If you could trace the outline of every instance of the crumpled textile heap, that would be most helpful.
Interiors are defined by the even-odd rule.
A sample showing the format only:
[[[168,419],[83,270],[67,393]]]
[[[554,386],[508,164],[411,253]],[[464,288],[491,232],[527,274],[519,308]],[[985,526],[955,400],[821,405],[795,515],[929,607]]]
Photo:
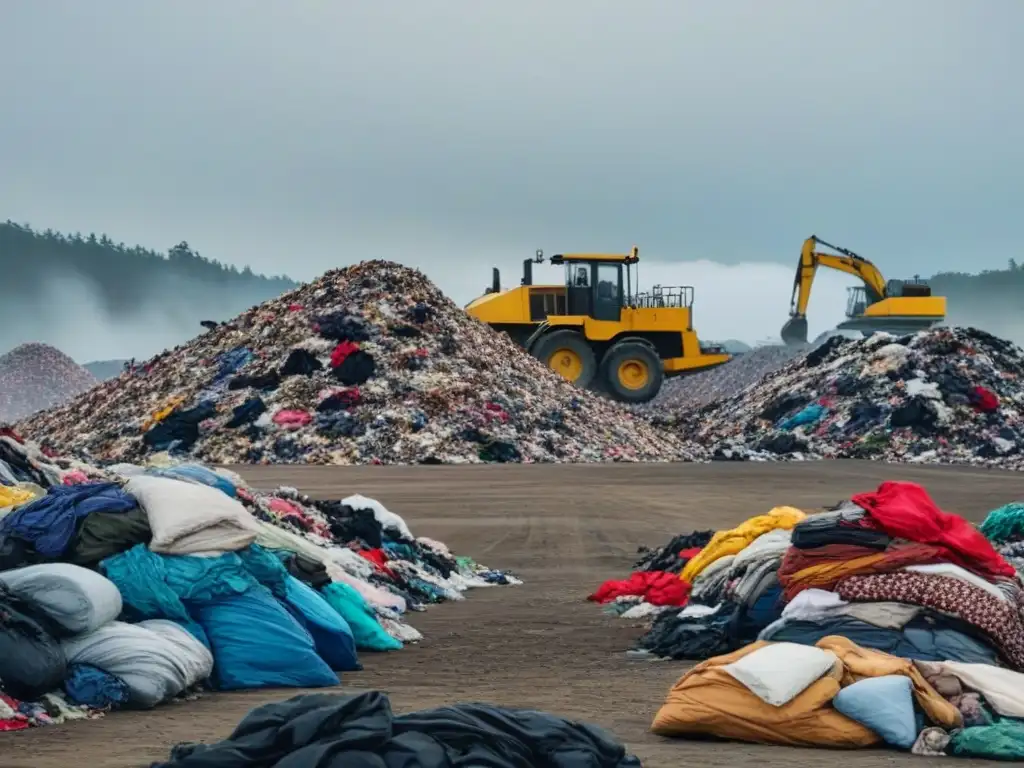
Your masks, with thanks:
[[[682,606],[686,604],[689,594],[689,585],[673,573],[661,571],[639,571],[632,574],[628,579],[619,581],[614,580],[606,581],[587,599],[594,602],[603,603],[609,602],[620,596],[638,596],[651,605],[662,606]]]
[[[710,541],[715,531],[707,530],[677,535],[667,544],[661,547],[653,549],[641,547],[637,550],[640,557],[634,565],[634,569],[640,571],[666,571],[674,573],[679,573],[690,559],[700,552]]]
[[[706,547],[688,562],[679,577],[692,584],[694,580],[705,568],[716,560],[727,555],[739,553],[759,536],[776,529],[790,529],[806,517],[803,512],[793,507],[776,507],[766,514],[753,517],[733,529],[716,533]]]
[[[610,400],[576,388],[516,346],[508,337],[467,316],[419,272],[390,262],[372,261],[324,274],[320,279],[252,309],[181,346],[159,355],[134,372],[103,383],[68,404],[31,418],[22,428],[61,453],[75,452],[91,460],[137,461],[165,449],[213,464],[369,464],[690,460],[702,453]]]
[[[933,689],[911,662],[874,650],[862,648],[842,637],[827,637],[817,642],[816,647],[835,656],[833,668],[798,690],[792,699],[778,707],[768,704],[730,672],[730,666],[769,648],[769,644],[759,641],[727,655],[712,658],[692,668],[673,686],[652,724],[651,731],[662,736],[711,736],[749,742],[809,747],[859,748],[877,745],[883,739],[870,728],[839,713],[832,705],[834,698],[860,681],[894,675],[909,678],[914,702],[932,720],[947,728],[961,725],[960,712]],[[774,674],[784,679],[788,670],[774,670]]]
[[[887,601],[913,604],[950,614],[969,624],[990,638],[1010,665],[1018,669],[1024,669],[1024,626],[1019,609],[1014,605],[996,598],[980,588],[959,579],[904,571],[866,576],[853,576],[839,582],[835,592],[846,601]]]
[[[337,677],[325,664],[351,665],[356,650],[390,651],[422,636],[402,620],[405,613],[446,600],[464,599],[466,589],[522,583],[512,575],[455,556],[441,541],[415,537],[407,523],[377,500],[355,495],[339,500],[314,500],[293,488],[258,493],[232,471],[157,457],[147,466],[122,463],[101,469],[64,457],[45,455],[10,429],[0,428],[0,483],[30,484],[38,499],[0,515],[5,528],[0,539],[0,576],[21,598],[0,587],[0,731],[97,716],[121,699],[119,682],[128,687],[130,706],[152,706],[169,697],[194,696],[192,683],[213,676],[233,687],[246,687],[276,653],[285,672],[275,682],[310,687],[296,647],[311,642],[306,659],[320,667],[321,679],[336,685]],[[258,634],[265,640],[262,653],[245,654]],[[109,586],[110,595],[102,600],[97,581]],[[116,583],[80,566],[107,571]],[[70,704],[62,691],[81,703]]]
[[[880,333],[861,340],[832,339],[742,391],[696,410],[689,408],[662,413],[656,420],[710,450],[718,459],[855,458],[904,462],[962,464],[1024,470],[1024,349],[974,328],[939,328],[903,337]],[[811,406],[821,406],[816,418],[786,430],[787,420]]]
[[[68,356],[51,346],[40,343],[23,344],[0,356],[0,423],[16,421],[42,410],[61,405],[97,385],[98,381],[94,376]]]
[[[943,512],[920,485],[914,483],[886,481],[882,483],[875,492],[858,494],[852,497],[853,501],[867,511],[872,520],[891,536],[941,547],[946,550],[947,559],[988,577],[1015,577],[1015,570],[996,551],[984,535],[960,516]]]
[[[374,691],[350,696],[309,694],[257,707],[245,716],[228,739],[212,744],[180,744],[172,748],[169,761],[152,764],[152,768],[257,768],[288,765],[305,768],[374,768],[400,765],[421,768],[478,767],[499,768],[640,768],[640,761],[601,728],[537,711],[499,707],[483,704],[463,704],[395,716],[386,694]]]

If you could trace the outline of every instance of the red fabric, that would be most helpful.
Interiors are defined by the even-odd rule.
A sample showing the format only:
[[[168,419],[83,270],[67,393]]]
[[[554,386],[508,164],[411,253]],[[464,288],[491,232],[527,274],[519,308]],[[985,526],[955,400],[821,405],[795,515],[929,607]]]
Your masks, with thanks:
[[[999,407],[1000,402],[997,395],[991,391],[983,387],[978,386],[973,388],[970,394],[970,400],[976,410],[983,412],[995,412]]]
[[[702,548],[698,547],[695,547],[682,550],[678,553],[678,558],[685,560],[689,560],[696,556],[700,552]]]
[[[949,560],[989,578],[997,576],[1015,577],[1016,571],[992,546],[990,542],[975,528],[961,517],[941,511],[921,486],[914,483],[888,481],[882,483],[875,492],[855,495],[851,500],[865,509],[889,536],[943,547],[949,551]]]
[[[306,411],[296,410],[283,410],[276,413],[272,418],[273,423],[288,428],[297,428],[308,425],[312,420],[312,415]]]
[[[303,305],[296,303],[291,303],[288,307],[289,311],[293,312],[297,312],[303,310]]]
[[[359,346],[353,342],[347,341],[341,341],[332,352],[330,365],[334,368],[340,366],[349,355],[359,350]]]
[[[19,443],[24,444],[24,439],[12,428],[8,426],[0,427],[0,436],[8,437]]]
[[[381,572],[393,578],[396,576],[391,569],[387,567],[387,554],[381,549],[372,549],[370,550],[361,550],[358,554],[371,563]]]
[[[690,584],[680,579],[676,574],[660,571],[633,572],[628,579],[619,581],[613,580],[607,581],[598,588],[596,592],[588,597],[590,601],[602,603],[610,602],[620,596],[637,596],[654,605],[683,606],[687,603],[690,591]]]

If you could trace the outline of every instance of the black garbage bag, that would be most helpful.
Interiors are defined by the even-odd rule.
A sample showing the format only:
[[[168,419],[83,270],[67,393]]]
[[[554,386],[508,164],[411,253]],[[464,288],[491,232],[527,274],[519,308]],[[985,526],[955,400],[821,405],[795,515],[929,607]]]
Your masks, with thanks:
[[[33,615],[30,606],[10,593],[6,588],[0,585],[0,685],[6,693],[18,699],[34,700],[46,693],[60,687],[67,675],[67,661],[60,644],[45,626],[45,619]]]

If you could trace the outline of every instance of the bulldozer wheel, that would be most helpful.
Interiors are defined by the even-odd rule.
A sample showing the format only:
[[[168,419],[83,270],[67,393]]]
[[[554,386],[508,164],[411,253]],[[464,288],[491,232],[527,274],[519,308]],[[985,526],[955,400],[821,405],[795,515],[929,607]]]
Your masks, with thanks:
[[[650,344],[637,340],[627,340],[615,344],[605,355],[602,361],[602,372],[606,388],[613,398],[619,401],[633,403],[645,402],[654,398],[660,390],[664,377],[664,372],[662,362]]]
[[[584,337],[575,331],[561,330],[544,335],[533,344],[531,354],[554,371],[579,387],[586,388],[590,386],[597,374],[597,361],[592,349]]]

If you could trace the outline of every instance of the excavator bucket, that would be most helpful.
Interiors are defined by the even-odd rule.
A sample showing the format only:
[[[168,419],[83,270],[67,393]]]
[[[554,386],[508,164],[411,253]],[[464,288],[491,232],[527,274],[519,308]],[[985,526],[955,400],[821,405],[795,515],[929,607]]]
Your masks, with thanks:
[[[780,333],[782,340],[786,345],[793,346],[798,346],[807,344],[808,340],[808,323],[806,317],[793,317],[783,325]]]

